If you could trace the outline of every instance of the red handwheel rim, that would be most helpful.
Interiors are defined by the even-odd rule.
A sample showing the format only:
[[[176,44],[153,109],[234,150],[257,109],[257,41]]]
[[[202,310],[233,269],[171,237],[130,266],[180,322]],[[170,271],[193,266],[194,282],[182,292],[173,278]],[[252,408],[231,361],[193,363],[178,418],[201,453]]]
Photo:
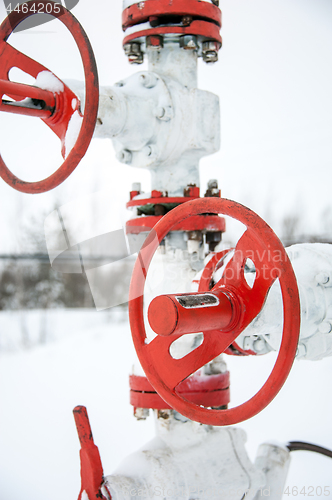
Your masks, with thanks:
[[[86,94],[85,109],[79,135],[75,144],[67,157],[59,168],[52,174],[48,177],[40,181],[32,182],[23,181],[12,173],[8,168],[0,155],[0,175],[4,181],[16,190],[26,193],[42,193],[53,189],[61,184],[74,170],[85,154],[92,138],[97,117],[99,100],[99,88],[97,68],[95,59],[91,45],[87,36],[81,25],[71,12],[66,9],[61,5],[58,4],[60,9],[60,13],[52,13],[51,15],[59,19],[68,29],[72,35],[79,49],[83,64],[86,84],[85,92]],[[2,52],[1,45],[6,42],[8,38],[15,28],[24,20],[35,13],[29,11],[31,6],[35,5],[36,11],[42,5],[46,6],[49,2],[48,0],[34,0],[25,3],[30,6],[27,13],[13,11],[9,14],[0,27],[0,56]]]
[[[270,227],[257,215],[247,208],[235,202],[226,199],[212,198],[205,198],[188,202],[175,208],[167,214],[156,225],[143,246],[134,268],[129,295],[129,315],[133,341],[140,361],[149,381],[162,398],[174,409],[188,418],[209,425],[231,425],[248,419],[254,416],[264,409],[275,397],[283,385],[291,369],[296,353],[300,327],[300,304],[296,279],[290,262],[282,244]],[[143,313],[143,303],[145,279],[150,263],[158,245],[172,228],[176,224],[188,217],[203,213],[219,213],[236,219],[252,230],[263,239],[265,244],[280,252],[284,258],[278,265],[280,269],[279,281],[281,290],[284,312],[284,321],[281,346],[274,366],[267,380],[258,392],[246,402],[234,408],[222,410],[207,409],[189,402],[180,396],[175,389],[170,389],[162,379],[150,355],[150,351],[147,347]]]

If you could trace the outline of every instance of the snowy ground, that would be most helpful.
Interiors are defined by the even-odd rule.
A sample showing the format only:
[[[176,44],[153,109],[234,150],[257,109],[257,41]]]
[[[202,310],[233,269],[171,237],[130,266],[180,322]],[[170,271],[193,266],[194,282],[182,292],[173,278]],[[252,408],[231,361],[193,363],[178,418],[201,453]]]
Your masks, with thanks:
[[[45,321],[39,313],[0,313],[0,450],[0,498],[6,500],[72,500],[77,497],[80,487],[79,464],[79,445],[71,409],[80,403],[87,406],[96,443],[100,450],[105,473],[110,474],[122,459],[149,440],[154,434],[152,417],[144,422],[134,420],[128,400],[128,375],[135,357],[126,316],[118,308],[100,313],[93,310],[50,311]],[[251,420],[239,425],[248,432],[248,453],[254,459],[258,445],[265,440],[284,442],[291,440],[305,440],[332,448],[331,421],[332,359],[326,359],[320,362],[296,362],[292,372],[281,392],[268,408]],[[310,453],[294,452],[288,482],[289,486],[329,486],[332,492],[331,459]],[[238,404],[261,383],[261,374],[268,371],[272,358],[238,359],[226,357],[231,371],[232,402]],[[22,322],[28,325],[28,335],[31,340],[31,348],[23,349],[21,345]],[[47,332],[47,344],[38,344],[40,331],[44,332],[45,324]]]

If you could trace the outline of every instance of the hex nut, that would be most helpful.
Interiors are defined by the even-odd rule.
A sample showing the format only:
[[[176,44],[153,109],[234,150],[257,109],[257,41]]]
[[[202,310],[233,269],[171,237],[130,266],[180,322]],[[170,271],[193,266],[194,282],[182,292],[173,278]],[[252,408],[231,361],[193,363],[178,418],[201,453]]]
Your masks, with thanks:
[[[184,35],[180,37],[180,47],[185,49],[186,50],[197,50],[198,48],[197,37],[194,35]]]
[[[203,61],[207,63],[213,63],[218,61],[218,52],[214,51],[211,51],[203,53],[202,58],[203,56]]]
[[[169,410],[165,409],[167,410],[157,410],[157,418],[160,419],[160,418],[166,420],[170,418],[173,410]]]
[[[207,184],[209,190],[210,189],[217,189],[218,187],[218,180],[216,179],[210,179]]]
[[[128,58],[129,63],[132,64],[142,64],[144,60],[144,55],[141,49],[141,44],[137,42],[131,42],[124,45],[124,51]]]
[[[185,26],[190,26],[193,20],[192,16],[188,15],[186,15],[182,17],[182,25]]]
[[[130,64],[142,64],[144,62],[144,58],[143,53],[140,55],[130,55],[128,56],[128,60]]]
[[[213,40],[208,40],[210,41],[204,41],[202,45],[202,51],[203,53],[213,51],[218,51],[219,49],[219,43]]]
[[[132,43],[125,44],[123,48],[126,55],[135,54],[140,54],[141,52],[140,44],[136,42],[130,42]]]
[[[134,408],[134,416],[135,416],[137,420],[146,420],[146,419],[149,415],[149,409],[147,408]]]
[[[216,179],[210,179],[207,184],[207,189],[204,195],[204,197],[220,197],[220,191],[218,188],[218,180]]]
[[[213,63],[218,61],[218,52],[220,45],[217,41],[211,40],[203,42],[202,47],[202,53],[203,61],[207,63]]]
[[[152,50],[158,50],[162,49],[164,45],[163,38],[162,36],[157,35],[153,35],[151,36],[147,36],[146,39],[146,47]]]

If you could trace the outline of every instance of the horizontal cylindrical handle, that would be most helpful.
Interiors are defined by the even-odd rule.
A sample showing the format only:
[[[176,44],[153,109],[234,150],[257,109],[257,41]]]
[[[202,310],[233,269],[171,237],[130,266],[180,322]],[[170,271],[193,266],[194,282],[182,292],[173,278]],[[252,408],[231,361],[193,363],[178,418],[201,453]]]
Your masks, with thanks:
[[[54,94],[50,91],[42,89],[38,87],[23,84],[0,79],[0,97],[7,95],[17,99],[17,101],[12,103],[9,101],[0,100],[0,110],[18,114],[28,115],[43,118],[47,118],[52,115],[52,111],[55,107],[56,103]],[[33,108],[24,102],[25,97],[39,101],[43,101],[45,103],[43,109]]]
[[[41,109],[37,107],[35,108],[18,104],[14,102],[10,104],[2,102],[0,102],[0,111],[7,112],[12,114],[16,114],[45,119],[52,117],[52,111],[48,109]]]
[[[148,317],[150,325],[154,332],[162,336],[201,332],[212,330],[218,330],[227,329],[233,321],[234,315],[234,304],[230,296],[224,291],[216,291],[212,292],[164,295],[159,296],[152,300],[148,310]]]

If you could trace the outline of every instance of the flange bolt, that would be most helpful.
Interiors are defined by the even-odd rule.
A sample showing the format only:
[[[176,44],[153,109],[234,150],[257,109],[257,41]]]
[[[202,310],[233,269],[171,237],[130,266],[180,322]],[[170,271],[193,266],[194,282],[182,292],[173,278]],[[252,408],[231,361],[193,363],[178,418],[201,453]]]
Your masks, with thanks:
[[[125,44],[123,48],[125,53],[128,57],[128,60],[130,64],[142,64],[144,60],[144,55],[141,49],[141,44],[136,42],[130,42],[132,43]]]
[[[152,50],[158,50],[162,49],[164,45],[163,42],[163,37],[157,35],[153,35],[151,36],[147,36],[146,41],[146,47]]]
[[[218,187],[218,180],[216,179],[211,179],[208,181],[207,188],[207,189],[204,195],[206,197],[220,197],[220,191]]]
[[[149,409],[147,408],[134,408],[134,416],[135,416],[137,420],[146,420],[149,415]]]
[[[180,37],[180,47],[185,49],[188,50],[198,50],[197,37],[193,35],[185,35]]]
[[[203,61],[207,63],[213,63],[218,61],[218,54],[219,46],[218,42],[212,41],[204,41],[202,45],[202,53]]]

